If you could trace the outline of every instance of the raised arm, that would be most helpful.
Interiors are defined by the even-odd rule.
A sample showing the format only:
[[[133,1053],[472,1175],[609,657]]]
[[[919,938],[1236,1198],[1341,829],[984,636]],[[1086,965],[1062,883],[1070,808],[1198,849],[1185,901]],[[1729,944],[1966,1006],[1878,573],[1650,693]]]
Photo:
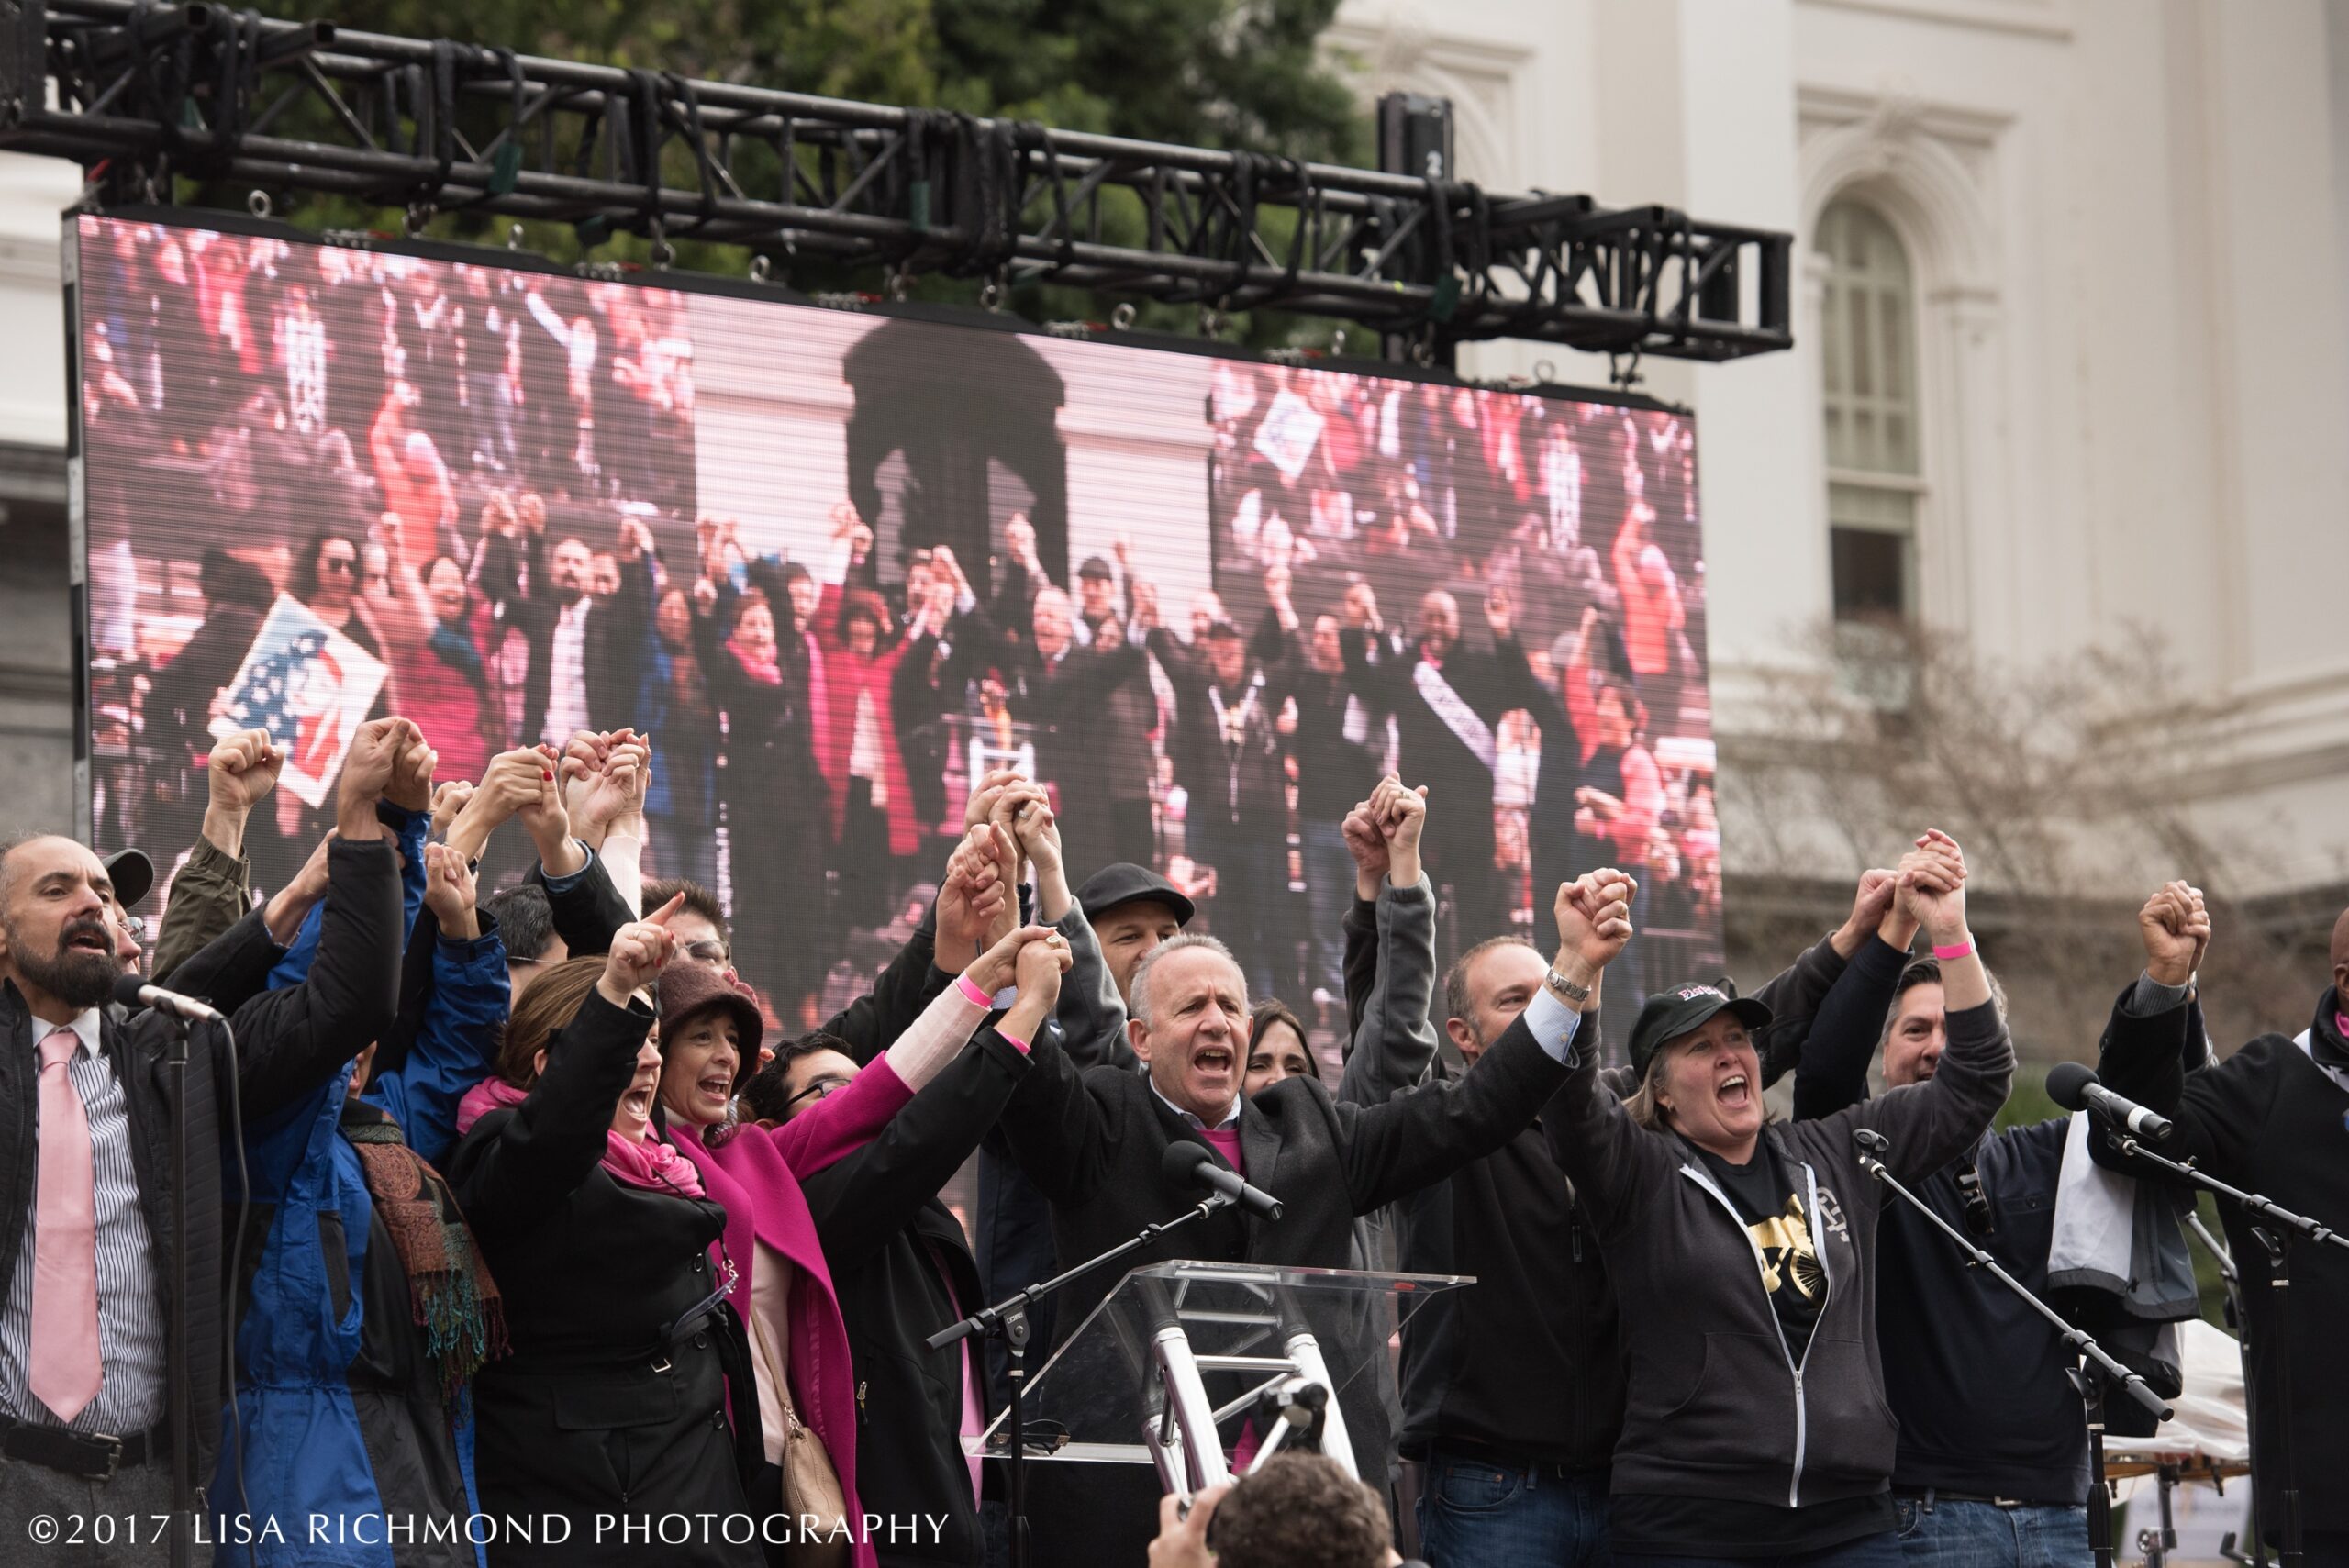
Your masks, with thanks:
[[[1934,829],[1919,841],[1929,853],[1923,862],[1904,862],[1899,880],[1941,962],[1948,1041],[1932,1078],[1839,1113],[1854,1127],[1868,1126],[1887,1135],[1893,1146],[1886,1162],[1895,1174],[1912,1181],[1937,1170],[1970,1147],[1988,1127],[2008,1095],[2015,1065],[2010,1040],[1966,921],[1963,858],[1954,840]]]
[[[947,1069],[884,1128],[874,1139],[807,1182],[807,1194],[828,1263],[838,1273],[868,1261],[925,1206],[976,1148],[1029,1071],[1030,1044],[1050,1017],[1067,960],[1066,945],[1037,928],[1019,950],[1019,999],[996,1028],[982,1029]]]
[[[1366,1106],[1381,1104],[1423,1080],[1435,1057],[1439,1038],[1431,1014],[1436,974],[1433,891],[1421,868],[1419,844],[1428,806],[1424,789],[1404,789],[1391,774],[1376,786],[1370,800],[1348,817],[1345,827],[1350,844],[1362,828],[1377,834],[1387,851],[1388,867],[1375,906],[1376,968],[1338,1091],[1338,1101]]]
[[[538,1221],[557,1207],[592,1174],[604,1154],[616,1109],[636,1075],[639,1053],[654,1019],[651,1009],[633,994],[655,975],[673,941],[665,928],[647,920],[624,927],[612,940],[604,973],[570,1021],[551,1037],[540,1071],[524,1101],[501,1124],[459,1143],[449,1175],[467,1215],[477,1223],[517,1228]]]
[[[1797,1120],[1817,1119],[1868,1098],[1868,1066],[1884,1037],[1884,1026],[1917,929],[1914,913],[1896,894],[1875,933],[1865,939],[1807,1025],[1799,1021],[1775,1041],[1781,1055],[1791,1050],[1798,1053],[1794,1091],[1794,1116]],[[1854,909],[1875,906],[1886,887],[1898,888],[1898,870],[1872,869],[1863,873]]]
[[[1853,909],[1840,928],[1799,954],[1794,962],[1753,994],[1771,1009],[1773,1022],[1756,1033],[1754,1042],[1765,1085],[1794,1070],[1815,1014],[1853,955],[1880,925],[1893,899],[1894,883],[1890,876],[1864,874],[1856,890]]]
[[[1553,1008],[1540,998],[1460,1079],[1424,1084],[1372,1107],[1337,1106],[1350,1198],[1358,1215],[1420,1189],[1470,1161],[1493,1151],[1526,1128],[1565,1080],[1580,1015],[1595,1006],[1599,978],[1631,934],[1627,907],[1636,884],[1611,868],[1560,887],[1553,909],[1561,940],[1553,969],[1580,996],[1544,987]]]
[[[2196,1039],[2196,971],[2210,933],[2210,920],[2200,891],[2179,880],[2156,891],[2139,912],[2138,928],[2147,958],[2144,971],[2118,1000],[2100,1043],[2098,1074],[2110,1089],[2173,1119],[2179,1130],[2158,1151],[2172,1159],[2195,1159],[2224,1170],[2239,1169],[2245,1151],[2244,1132],[2264,1123],[2266,1114],[2248,1114],[2264,1089],[2230,1062],[2189,1074],[2188,1062],[2200,1057],[2202,1042]],[[2149,1170],[2109,1149],[2101,1137],[2090,1139],[2091,1154],[2100,1162],[2125,1174],[2146,1175]],[[2191,1108],[2188,1104],[2189,1084],[2195,1092]]]
[[[250,909],[250,862],[244,850],[244,833],[251,810],[271,793],[286,756],[263,730],[249,729],[221,740],[212,749],[206,765],[207,802],[199,839],[173,879],[152,958],[154,984],[165,984],[179,977],[175,990],[197,986],[218,1006],[231,1009],[260,991],[281,953],[271,941],[250,940],[263,929],[245,933],[247,940],[214,953],[206,951],[246,918]],[[205,963],[190,966],[200,952],[206,955]]]
[[[376,803],[404,753],[424,746],[423,738],[407,719],[390,717],[363,723],[354,736],[338,784],[337,836],[328,850],[329,896],[321,919],[316,956],[300,984],[252,997],[233,1014],[238,1051],[235,1077],[247,1117],[259,1120],[330,1080],[342,1064],[391,1027],[397,1014],[403,921],[398,862],[376,817]]]
[[[382,1046],[364,1096],[380,1104],[400,1124],[407,1145],[429,1162],[440,1164],[454,1139],[457,1108],[462,1095],[490,1073],[499,1033],[507,1018],[510,990],[505,955],[494,917],[477,908],[477,881],[467,861],[444,844],[432,844],[426,848],[428,919],[419,920],[414,938],[431,941],[430,986],[413,1040],[401,1061],[387,1062]]]

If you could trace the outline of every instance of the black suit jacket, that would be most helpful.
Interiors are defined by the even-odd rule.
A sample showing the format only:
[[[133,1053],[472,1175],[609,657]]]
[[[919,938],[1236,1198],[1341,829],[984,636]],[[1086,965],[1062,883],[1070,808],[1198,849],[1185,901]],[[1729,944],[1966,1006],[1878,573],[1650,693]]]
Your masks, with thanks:
[[[362,1048],[390,1029],[397,1009],[402,908],[396,861],[388,841],[336,840],[329,851],[329,894],[316,959],[303,984],[273,992],[262,989],[284,951],[272,940],[257,909],[174,971],[175,989],[206,998],[231,1018],[238,1053],[232,1059],[219,1029],[198,1027],[193,1034],[182,1095],[164,1057],[179,1024],[154,1011],[124,1017],[110,1007],[101,1018],[101,1048],[125,1090],[141,1206],[154,1243],[154,1266],[166,1319],[186,1317],[196,1483],[210,1485],[221,1424],[225,1203],[219,1157],[224,1095],[239,1095],[247,1121],[266,1116],[322,1084]],[[14,984],[0,984],[0,1292],[6,1291],[17,1265],[30,1266],[25,1215],[32,1193],[38,1155],[35,1038],[48,1030],[32,1018]],[[173,1119],[184,1113],[188,1126],[190,1296],[173,1299],[170,1134]],[[245,1264],[258,1267],[268,1215],[256,1213],[246,1236]]]
[[[1269,1222],[1226,1209],[1130,1255],[1127,1268],[1182,1258],[1341,1269],[1350,1266],[1353,1220],[1498,1149],[1526,1127],[1566,1075],[1520,1019],[1461,1077],[1408,1091],[1374,1107],[1337,1104],[1315,1077],[1290,1078],[1241,1103],[1240,1129],[1248,1181],[1283,1201],[1283,1218]],[[1013,1155],[1051,1201],[1061,1265],[1074,1265],[1197,1205],[1197,1195],[1167,1188],[1161,1176],[1163,1151],[1178,1138],[1207,1143],[1136,1072],[1107,1065],[1080,1072],[1049,1039],[1039,1038],[1031,1052],[1031,1072],[1005,1115]],[[1336,1376],[1350,1383],[1342,1405],[1363,1476],[1386,1475],[1389,1425],[1366,1380],[1341,1363],[1379,1347],[1323,1345]],[[1123,1277],[1107,1272],[1072,1284],[1061,1296],[1056,1317],[1065,1340]]]

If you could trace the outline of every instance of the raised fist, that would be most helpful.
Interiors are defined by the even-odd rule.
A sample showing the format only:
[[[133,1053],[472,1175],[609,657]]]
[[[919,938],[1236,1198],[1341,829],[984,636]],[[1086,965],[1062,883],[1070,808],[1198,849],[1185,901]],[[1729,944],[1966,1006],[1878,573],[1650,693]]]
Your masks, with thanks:
[[[425,903],[434,915],[443,936],[468,939],[478,936],[477,887],[475,875],[463,853],[440,843],[428,843],[425,848]]]
[[[214,744],[206,766],[209,804],[235,813],[247,813],[274,788],[286,757],[264,730],[254,728],[238,732]]]

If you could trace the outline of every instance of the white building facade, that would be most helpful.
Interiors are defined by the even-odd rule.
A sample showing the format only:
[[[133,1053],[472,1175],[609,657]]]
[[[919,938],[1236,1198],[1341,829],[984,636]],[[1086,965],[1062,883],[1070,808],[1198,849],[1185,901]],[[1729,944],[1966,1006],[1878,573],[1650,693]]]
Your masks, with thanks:
[[[1892,611],[2025,667],[2153,633],[2195,697],[2224,717],[2176,773],[2215,834],[2259,845],[2263,894],[2322,895],[2349,882],[2349,646],[2341,612],[2349,585],[2349,3],[2314,0],[1348,0],[1332,38],[1370,93],[1402,88],[1453,99],[1460,175],[1494,188],[1587,192],[1607,205],[1660,202],[1710,220],[1792,230],[1798,243],[1796,351],[1719,367],[1648,362],[1647,389],[1698,411],[1727,864],[1740,870],[1737,763],[1771,747],[1739,693],[1806,654],[1829,617]],[[1547,358],[1562,380],[1593,379],[1593,366],[1526,345],[1489,345],[1463,357],[1469,374],[1528,373]]]
[[[2272,892],[2322,893],[2349,880],[2349,0],[1348,0],[1329,39],[1369,92],[1405,87],[1454,101],[1461,175],[1494,190],[1586,191],[1607,204],[1653,203],[1798,235],[1797,350],[1716,368],[1648,361],[1645,388],[1698,411],[1724,803],[1734,804],[1737,760],[1771,742],[1740,709],[1742,686],[1803,657],[1804,631],[1843,611],[1901,614],[2024,664],[2157,628],[2169,658],[2229,719],[2177,774],[2227,826],[2265,844]],[[62,586],[65,407],[56,215],[77,193],[70,165],[0,157],[0,311],[12,348],[0,389],[0,550],[11,564],[0,591],[0,793],[27,825],[72,822],[71,645]],[[1464,371],[1598,384],[1604,364],[1525,344],[1472,349]],[[1733,816],[1725,846],[1733,875],[1742,854]]]

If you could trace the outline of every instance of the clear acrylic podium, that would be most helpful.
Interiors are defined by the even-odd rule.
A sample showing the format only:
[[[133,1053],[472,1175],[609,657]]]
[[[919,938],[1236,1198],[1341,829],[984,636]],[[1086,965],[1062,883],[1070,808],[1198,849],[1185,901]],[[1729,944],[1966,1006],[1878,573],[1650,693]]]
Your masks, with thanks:
[[[1164,1490],[1189,1492],[1232,1477],[1231,1454],[1252,1442],[1255,1460],[1319,1434],[1320,1449],[1353,1471],[1357,1467],[1345,1409],[1375,1397],[1371,1358],[1391,1354],[1390,1337],[1433,1293],[1473,1282],[1471,1276],[1412,1274],[1174,1261],[1130,1272],[1028,1384],[1023,1402],[1026,1461],[1154,1464]],[[1011,1451],[1008,1411],[966,1445],[971,1452],[1006,1458]]]

